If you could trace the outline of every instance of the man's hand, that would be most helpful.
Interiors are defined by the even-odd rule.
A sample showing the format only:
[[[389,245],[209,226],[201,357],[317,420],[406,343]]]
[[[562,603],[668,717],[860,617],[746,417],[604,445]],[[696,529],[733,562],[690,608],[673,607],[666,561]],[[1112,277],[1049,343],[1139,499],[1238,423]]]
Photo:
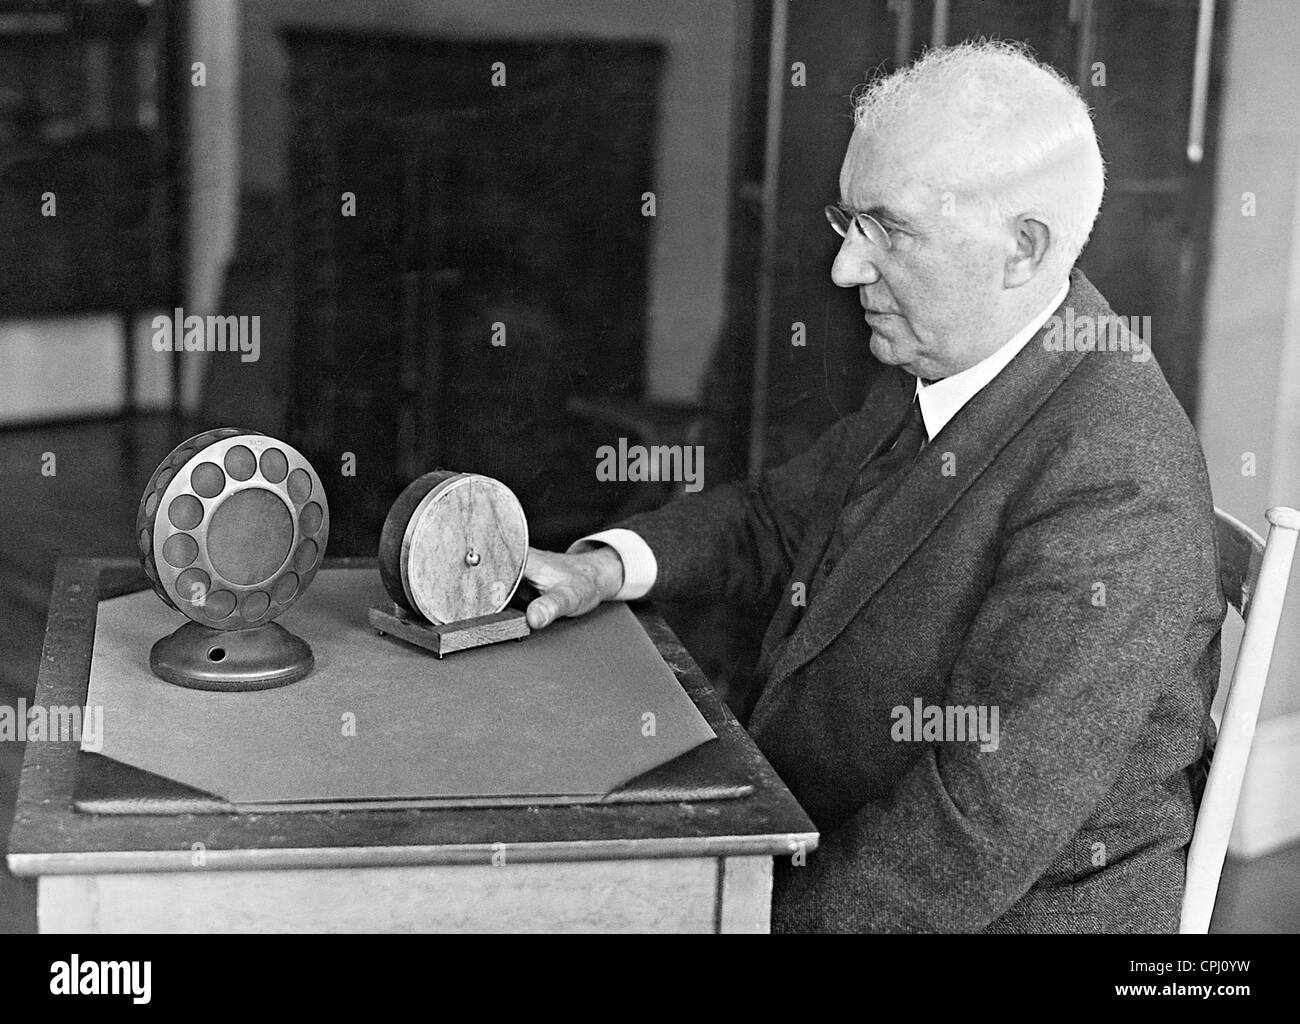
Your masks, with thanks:
[[[542,629],[560,617],[578,617],[591,611],[603,601],[612,599],[623,586],[623,567],[621,559],[612,548],[603,545],[589,551],[572,554],[562,554],[529,548],[523,577],[539,591],[540,595],[528,605],[526,613],[528,625],[533,629]]]

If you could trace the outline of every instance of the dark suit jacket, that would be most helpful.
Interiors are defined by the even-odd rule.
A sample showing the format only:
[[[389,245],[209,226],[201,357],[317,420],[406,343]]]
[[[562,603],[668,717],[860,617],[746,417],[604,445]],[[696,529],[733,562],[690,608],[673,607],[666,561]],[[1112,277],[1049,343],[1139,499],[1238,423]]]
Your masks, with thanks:
[[[913,395],[914,377],[891,368],[872,390],[862,411],[838,422],[806,452],[747,487],[730,486],[691,496],[621,524],[645,537],[659,562],[652,598],[743,601],[778,587],[787,595],[764,641],[765,684],[747,727],[822,832],[821,846],[802,867],[780,859],[773,886],[775,930],[930,931],[1175,931],[1194,811],[1191,777],[1208,735],[1208,709],[1219,671],[1218,633],[1226,609],[1219,585],[1210,488],[1198,439],[1154,361],[1136,362],[1125,352],[1048,351],[1041,332],[943,428],[831,567],[822,563],[848,488],[863,460],[879,450]],[[998,708],[1000,743],[995,752],[956,740],[898,741],[890,737],[897,707],[913,708],[916,697],[926,705]],[[1077,270],[1065,302],[1077,317],[1110,315],[1106,302]],[[821,572],[806,610],[789,598]]]

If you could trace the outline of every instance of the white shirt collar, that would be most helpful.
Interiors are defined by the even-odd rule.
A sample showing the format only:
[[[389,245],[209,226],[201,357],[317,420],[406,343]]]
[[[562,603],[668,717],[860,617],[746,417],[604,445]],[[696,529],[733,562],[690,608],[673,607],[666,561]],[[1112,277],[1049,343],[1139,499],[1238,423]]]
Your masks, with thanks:
[[[1068,279],[1043,310],[1001,347],[979,362],[963,371],[927,385],[917,380],[916,393],[927,434],[927,441],[931,441],[956,414],[966,404],[1001,372],[1039,330],[1068,294],[1069,283]]]

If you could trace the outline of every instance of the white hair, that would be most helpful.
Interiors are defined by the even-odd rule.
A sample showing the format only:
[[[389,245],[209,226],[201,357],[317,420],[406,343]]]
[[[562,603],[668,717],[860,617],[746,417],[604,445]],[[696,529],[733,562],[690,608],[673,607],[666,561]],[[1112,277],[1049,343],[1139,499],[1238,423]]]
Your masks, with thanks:
[[[937,167],[932,187],[974,200],[996,222],[1005,223],[1029,211],[1046,215],[1058,261],[1071,266],[1085,245],[1100,207],[1104,188],[1104,166],[1089,109],[1073,85],[1053,68],[1034,59],[1022,46],[1010,42],[981,40],[930,50],[911,65],[871,81],[854,96],[854,117],[857,128],[870,132],[930,117],[954,128],[934,149]]]

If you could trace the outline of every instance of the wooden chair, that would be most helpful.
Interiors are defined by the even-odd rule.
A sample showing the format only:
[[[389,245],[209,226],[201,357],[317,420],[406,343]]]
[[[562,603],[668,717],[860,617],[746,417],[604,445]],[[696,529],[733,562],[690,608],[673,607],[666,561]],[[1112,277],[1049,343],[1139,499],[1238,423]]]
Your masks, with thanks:
[[[1275,642],[1300,525],[1300,511],[1286,507],[1274,507],[1265,513],[1270,526],[1267,542],[1235,518],[1216,508],[1221,586],[1228,602],[1241,615],[1246,627],[1230,679],[1216,745],[1190,845],[1180,927],[1181,933],[1205,933],[1209,926]]]

